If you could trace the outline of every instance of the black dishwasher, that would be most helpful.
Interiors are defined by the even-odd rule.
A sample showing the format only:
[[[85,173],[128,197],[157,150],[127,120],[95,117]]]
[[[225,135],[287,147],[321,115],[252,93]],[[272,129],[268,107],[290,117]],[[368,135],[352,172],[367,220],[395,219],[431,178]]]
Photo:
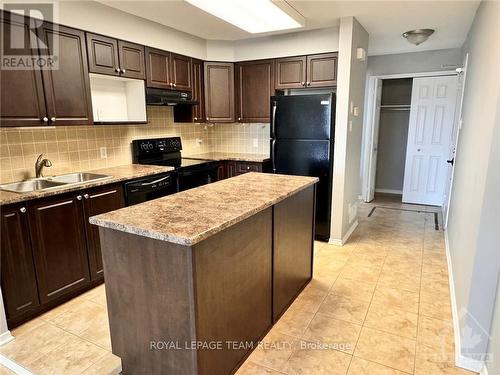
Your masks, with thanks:
[[[168,195],[173,194],[177,192],[177,175],[173,172],[171,173],[161,174],[134,180],[124,184],[125,200],[127,206],[136,204]]]

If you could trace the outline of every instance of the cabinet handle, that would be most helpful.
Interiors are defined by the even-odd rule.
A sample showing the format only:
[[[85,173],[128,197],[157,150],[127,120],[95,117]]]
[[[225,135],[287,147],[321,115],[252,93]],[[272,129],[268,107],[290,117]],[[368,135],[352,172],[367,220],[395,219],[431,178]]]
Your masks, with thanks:
[[[310,86],[310,82],[308,82],[310,81],[306,82],[306,86]]]
[[[126,70],[125,69],[121,69],[121,71],[124,75],[126,72]]]
[[[194,121],[197,121],[199,119],[196,117],[194,117]]]
[[[120,68],[116,67],[118,68],[115,68],[115,71],[118,73],[120,73],[121,69],[120,71]]]
[[[78,200],[82,200],[82,196],[81,195],[77,195],[76,198]]]
[[[50,121],[51,120],[53,122],[57,121],[56,120],[56,117],[51,117]]]
[[[26,213],[26,211],[27,211],[25,207],[21,207],[20,210],[21,213]]]
[[[245,168],[248,170],[250,170],[250,167],[248,166]]]
[[[43,117],[42,120],[43,122],[47,123],[49,121],[48,117]]]
[[[241,117],[237,117],[239,118],[236,120],[241,121]]]
[[[173,83],[173,86],[176,87],[176,83]]]
[[[88,194],[84,194],[83,196],[85,199],[89,199],[89,195]]]
[[[305,82],[301,82],[301,85],[304,86],[307,84]]]

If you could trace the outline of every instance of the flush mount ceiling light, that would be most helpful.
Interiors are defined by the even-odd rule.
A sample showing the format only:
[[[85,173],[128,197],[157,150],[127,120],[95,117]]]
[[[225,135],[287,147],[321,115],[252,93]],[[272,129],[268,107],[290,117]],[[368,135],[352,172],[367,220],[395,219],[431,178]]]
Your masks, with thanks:
[[[190,4],[207,12],[250,33],[259,33],[298,28],[305,26],[305,19],[285,1],[259,0],[185,0]]]
[[[435,30],[433,29],[418,29],[414,30],[408,31],[402,34],[402,36],[408,40],[408,42],[412,43],[413,44],[418,45],[424,42],[433,34]]]

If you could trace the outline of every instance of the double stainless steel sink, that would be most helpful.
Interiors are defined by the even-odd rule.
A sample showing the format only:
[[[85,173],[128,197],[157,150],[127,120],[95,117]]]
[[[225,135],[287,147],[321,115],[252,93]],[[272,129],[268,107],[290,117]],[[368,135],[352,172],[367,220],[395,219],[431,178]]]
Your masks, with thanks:
[[[70,185],[74,185],[106,179],[113,177],[108,175],[82,172],[73,173],[56,176],[39,178],[0,185],[0,190],[3,190],[18,193],[23,193],[39,191],[43,191],[51,189],[55,189]]]

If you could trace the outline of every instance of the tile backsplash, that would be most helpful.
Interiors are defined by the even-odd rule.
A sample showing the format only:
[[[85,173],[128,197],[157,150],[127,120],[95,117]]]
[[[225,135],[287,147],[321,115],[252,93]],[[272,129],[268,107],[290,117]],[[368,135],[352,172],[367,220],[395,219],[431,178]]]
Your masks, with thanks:
[[[149,123],[141,125],[62,126],[37,128],[0,128],[0,183],[20,180],[34,176],[34,164],[37,156],[42,153],[52,161],[53,166],[44,170],[47,175],[59,174],[126,164],[130,164],[132,160],[131,140],[135,139],[168,136],[181,136],[183,145],[183,156],[213,151],[252,153],[269,153],[269,124],[206,124],[174,123],[172,107],[147,107]],[[107,158],[101,158],[101,150],[105,146]]]

